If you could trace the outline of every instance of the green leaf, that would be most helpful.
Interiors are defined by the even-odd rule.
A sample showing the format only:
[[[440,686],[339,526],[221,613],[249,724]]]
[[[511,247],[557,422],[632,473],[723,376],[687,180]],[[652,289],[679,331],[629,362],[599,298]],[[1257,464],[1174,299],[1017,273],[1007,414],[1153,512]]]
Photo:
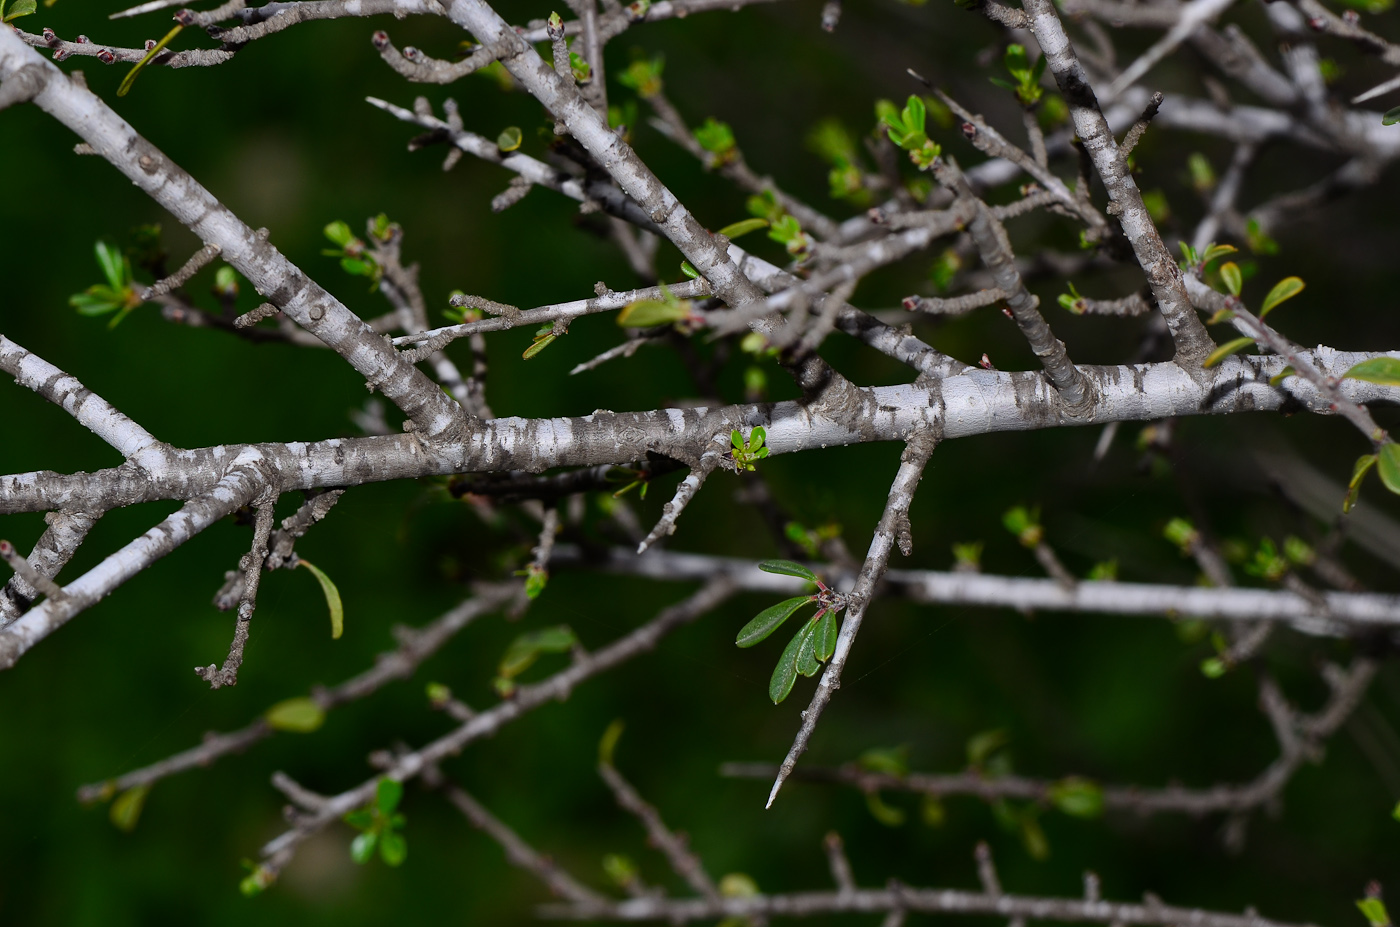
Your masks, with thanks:
[[[756,426],[751,431],[747,445],[748,449],[751,453],[755,453],[762,448],[766,440],[766,430],[761,426]]]
[[[1028,814],[1021,818],[1020,827],[1020,835],[1025,849],[1032,858],[1041,862],[1050,856],[1050,848],[1045,834],[1039,823],[1033,815]]]
[[[690,279],[695,279],[700,276],[697,270],[687,261],[683,261],[680,266],[680,269],[683,274]]]
[[[723,235],[732,241],[741,236],[760,229],[767,228],[769,224],[768,220],[761,218],[750,218],[729,225],[721,229],[718,234]]]
[[[106,314],[121,308],[122,302],[107,286],[93,286],[88,291],[70,297],[69,303],[82,315],[95,316]]]
[[[624,327],[645,328],[675,323],[683,320],[689,316],[691,309],[689,301],[673,300],[641,300],[629,304],[622,309],[617,316],[617,324]]]
[[[610,880],[620,887],[624,887],[635,882],[638,872],[635,862],[625,855],[609,853],[605,855],[602,861],[603,870]]]
[[[1392,813],[1392,816],[1395,820],[1400,821],[1400,803],[1398,803]]]
[[[380,814],[386,817],[393,814],[401,799],[404,791],[403,782],[385,777],[379,781],[376,787],[375,807]]]
[[[833,655],[837,639],[837,630],[835,612],[829,609],[819,621],[815,636],[817,642],[815,653],[817,659],[824,663]]]
[[[762,611],[742,628],[736,637],[736,645],[742,648],[752,647],[765,639],[780,627],[795,611],[814,600],[814,596],[798,596],[776,604]]]
[[[1231,355],[1254,343],[1254,339],[1250,337],[1242,337],[1230,341],[1220,346],[1208,356],[1202,364],[1203,368],[1212,368]]]
[[[374,826],[374,815],[370,808],[360,808],[347,813],[343,819],[346,823],[355,828],[361,830],[365,830]]]
[[[624,730],[624,722],[620,719],[615,719],[608,727],[600,739],[598,747],[598,760],[600,766],[614,766],[613,758],[616,746]]]
[[[496,141],[499,149],[504,152],[509,152],[517,150],[521,146],[523,139],[523,134],[521,128],[514,126],[510,126],[503,130],[498,136]]]
[[[796,664],[797,671],[805,677],[811,677],[819,671],[820,665],[816,658],[816,631],[818,622],[808,621],[799,632],[802,636],[802,643],[799,648]]]
[[[969,765],[975,767],[982,767],[997,752],[1006,746],[1009,741],[1009,734],[1003,729],[994,729],[978,733],[970,738],[966,747]]]
[[[135,80],[150,61],[164,49],[182,30],[183,26],[178,24],[148,50],[146,54],[128,73],[119,87],[116,95],[123,98],[130,90]]]
[[[368,830],[356,836],[352,841],[350,849],[352,858],[356,863],[362,865],[368,862],[372,857],[379,838],[379,832],[372,830]]]
[[[797,632],[786,647],[781,655],[770,680],[769,695],[775,705],[786,699],[794,684],[797,673],[797,657],[806,636],[805,627]]]
[[[760,570],[771,573],[794,576],[806,579],[811,582],[817,582],[817,575],[806,567],[791,560],[779,559],[770,559],[757,564]]]
[[[924,824],[931,828],[941,827],[946,821],[946,811],[941,801],[936,795],[925,793],[921,803],[921,818]]]
[[[316,578],[322,589],[329,611],[333,639],[339,639],[343,633],[344,611],[341,597],[337,587],[323,571],[304,559],[299,559],[297,566],[307,568]]]
[[[719,881],[717,886],[721,896],[725,898],[751,898],[759,895],[759,889],[755,880],[746,874],[737,872],[724,875]]]
[[[908,760],[909,748],[907,744],[889,748],[871,748],[862,753],[856,761],[860,767],[871,772],[902,778],[910,773]]]
[[[508,647],[499,664],[498,675],[506,679],[514,678],[534,663],[540,654],[567,652],[577,643],[577,638],[568,626],[560,625],[522,634],[517,637]]]
[[[1287,378],[1296,374],[1296,371],[1290,366],[1286,366],[1277,374],[1270,378],[1269,382],[1271,386],[1278,386]]]
[[[1383,483],[1392,493],[1400,494],[1400,444],[1387,440],[1379,449],[1377,455],[1377,469]]]
[[[264,717],[268,724],[276,730],[297,733],[310,733],[322,726],[326,714],[324,708],[313,699],[305,697],[286,699],[274,705],[265,712]]]
[[[120,830],[127,833],[132,832],[138,823],[146,798],[152,788],[150,784],[141,784],[126,790],[116,797],[109,810],[109,818],[112,824]]]
[[[326,238],[343,249],[350,246],[355,237],[350,227],[346,222],[338,220],[327,224],[322,231]]]
[[[1378,897],[1367,897],[1356,902],[1358,908],[1367,919],[1371,927],[1391,927],[1391,922],[1386,908],[1382,900]]]
[[[20,17],[35,13],[37,9],[37,5],[35,0],[17,0],[3,17],[3,22],[8,23]]]
[[[1343,378],[1350,378],[1390,386],[1400,386],[1400,359],[1389,357],[1376,357],[1361,362],[1355,365],[1343,374]]]
[[[1206,677],[1212,679],[1217,679],[1223,676],[1229,668],[1224,660],[1218,657],[1204,659],[1200,665],[1200,672]]]
[[[1097,784],[1090,780],[1080,777],[1068,777],[1053,784],[1050,789],[1049,796],[1052,803],[1063,813],[1080,818],[1095,818],[1101,815],[1104,807],[1102,790]]]
[[[866,793],[867,808],[875,819],[885,826],[892,827],[899,827],[904,823],[906,815],[902,809],[892,807],[884,803],[878,791],[871,791]]]
[[[1262,304],[1258,318],[1263,319],[1279,304],[1297,295],[1304,290],[1305,285],[1301,277],[1291,276],[1279,281],[1266,296]]]
[[[1220,269],[1220,275],[1229,293],[1234,296],[1239,296],[1243,283],[1240,267],[1233,262],[1225,262]]]
[[[1222,244],[1210,243],[1202,255],[1201,260],[1202,267],[1206,266],[1216,259],[1228,254],[1237,253],[1238,249],[1234,246],[1227,244]]]
[[[340,263],[342,269],[349,274],[358,276],[373,277],[375,273],[375,266],[370,260],[358,258],[342,257]]]
[[[125,271],[125,264],[123,256],[118,248],[103,241],[99,241],[94,244],[97,261],[108,284],[115,291],[119,291],[125,288],[129,276]]]
[[[1400,123],[1400,107],[1396,107],[1388,111],[1383,115],[1382,124],[1386,126],[1392,125]]]
[[[398,867],[405,861],[407,853],[406,840],[402,834],[392,831],[384,832],[379,841],[380,858],[390,867]]]
[[[527,360],[531,359],[537,355],[557,339],[557,336],[551,332],[543,335],[537,334],[533,342],[522,354],[523,359]]]

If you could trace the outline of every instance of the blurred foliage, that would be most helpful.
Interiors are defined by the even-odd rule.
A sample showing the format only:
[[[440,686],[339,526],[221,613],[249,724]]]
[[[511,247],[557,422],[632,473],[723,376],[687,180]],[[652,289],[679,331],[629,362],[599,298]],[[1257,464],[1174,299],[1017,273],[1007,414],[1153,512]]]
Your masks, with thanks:
[[[471,747],[444,769],[533,844],[601,890],[622,874],[678,888],[633,821],[617,810],[593,770],[598,735],[618,716],[630,726],[616,762],[716,873],[744,873],[768,892],[825,885],[821,835],[839,830],[861,881],[974,885],[972,846],[990,841],[1008,889],[1073,895],[1091,868],[1114,899],[1154,891],[1169,901],[1335,924],[1355,923],[1357,890],[1369,878],[1400,871],[1395,750],[1379,759],[1347,730],[1288,787],[1280,816],[1256,815],[1241,854],[1223,850],[1220,819],[1095,817],[1094,783],[1207,784],[1254,777],[1276,754],[1248,671],[1207,680],[1196,668],[1213,646],[1162,621],[876,604],[805,763],[843,763],[885,743],[908,744],[908,769],[955,771],[978,732],[1001,731],[1019,773],[1059,779],[1061,814],[954,799],[919,811],[912,796],[882,792],[880,821],[859,792],[796,782],[764,813],[767,783],[718,779],[720,761],[781,758],[812,684],[775,709],[764,693],[772,654],[734,650],[734,633],[765,601],[743,595],[632,663]],[[437,737],[449,723],[424,703],[422,683],[433,678],[476,707],[493,704],[500,657],[522,634],[566,624],[585,647],[598,648],[686,594],[680,585],[556,571],[521,625],[483,618],[405,683],[328,714],[315,733],[285,734],[112,806],[125,832],[73,799],[74,788],[154,761],[360,671],[391,642],[392,623],[423,624],[460,599],[467,582],[526,566],[528,542],[513,557],[473,510],[426,482],[354,489],[299,548],[339,583],[348,628],[339,642],[326,635],[326,603],[316,585],[287,572],[266,576],[239,686],[212,693],[190,670],[225,654],[233,621],[209,601],[250,540],[247,526],[219,524],[73,622],[0,678],[1,922],[30,925],[336,925],[434,922],[450,911],[474,923],[526,923],[545,892],[439,797],[410,786],[399,804],[414,850],[401,867],[354,865],[349,825],[307,843],[278,884],[253,900],[239,897],[240,863],[283,827],[274,769],[326,793],[366,780],[369,751]],[[582,296],[601,278],[617,289],[638,284],[596,220],[541,190],[498,216],[488,206],[510,178],[470,158],[443,175],[440,149],[407,153],[412,130],[361,101],[458,98],[469,127],[489,137],[512,125],[537,155],[545,119],[533,101],[475,77],[445,88],[408,85],[376,60],[368,35],[380,22],[311,22],[252,45],[218,69],[148,69],[130,97],[114,99],[125,70],[73,58],[97,93],[358,313],[380,314],[380,299],[320,256],[326,222],[392,214],[436,313],[453,287],[523,307]],[[360,380],[330,353],[252,344],[137,312],[113,330],[66,304],[94,279],[92,242],[158,222],[176,263],[198,244],[98,158],[72,156],[73,136],[32,106],[0,113],[7,163],[24,165],[24,194],[0,198],[7,335],[78,377],[163,439],[185,446],[351,434],[348,413],[366,400]],[[1170,452],[1179,480],[1122,435],[1102,464],[1091,462],[1099,429],[989,436],[940,446],[913,507],[915,566],[948,568],[952,544],[987,571],[1036,575],[1034,557],[998,524],[1009,507],[1040,504],[1037,528],[1079,574],[1113,558],[1123,579],[1193,582],[1194,569],[1159,533],[1189,508],[1210,513],[1212,531],[1257,550],[1262,537],[1315,536],[1321,527],[1279,501],[1248,454],[1260,446],[1287,446],[1343,485],[1360,448],[1341,422],[1304,417],[1179,422]],[[949,5],[849,4],[834,35],[819,31],[818,3],[780,4],[636,27],[608,48],[610,92],[621,119],[635,96],[617,82],[629,65],[663,61],[674,101],[691,123],[722,119],[753,168],[839,217],[862,205],[842,174],[851,150],[828,121],[817,156],[801,144],[825,119],[867,133],[872,98],[907,98],[911,65],[1007,132],[1020,124],[1017,100],[989,84],[1003,57],[994,27]],[[1255,256],[1266,281],[1297,274],[1327,300],[1292,304],[1285,332],[1300,343],[1387,350],[1400,345],[1393,293],[1395,179],[1278,232]],[[665,350],[649,349],[571,380],[566,371],[621,337],[611,318],[592,318],[529,363],[530,330],[491,336],[488,395],[498,415],[562,415],[688,399],[695,389]],[[897,461],[898,447],[831,449],[761,462],[776,497],[804,525],[841,525],[852,550],[863,550]],[[0,472],[109,467],[114,456],[58,409],[6,382]],[[1228,163],[1225,144],[1151,130],[1134,155],[1170,232],[1188,230],[1202,211],[1190,165]],[[673,544],[761,559],[777,553],[757,514],[731,501],[741,477],[717,473],[690,506]],[[625,118],[642,155],[712,229],[745,214],[745,197],[632,116]],[[983,312],[920,332],[965,361],[989,351],[1003,370],[1035,365],[998,313]],[[64,2],[19,24],[134,46],[159,29],[162,16],[105,22],[106,8]],[[1267,667],[1308,708],[1324,698],[1317,658],[1346,659],[1351,647],[1278,634]],[[1055,327],[1080,362],[1122,362],[1139,345],[1138,323],[1062,314]],[[949,274],[950,255],[930,255],[872,276],[856,302],[878,308]],[[1263,152],[1250,195],[1308,184],[1333,165],[1322,154],[1283,148]],[[69,570],[81,571],[174,508],[154,503],[108,514]],[[862,384],[906,381],[907,370],[836,337],[823,353]],[[456,40],[439,20],[387,22],[396,42],[449,58]],[[1400,717],[1400,673],[1385,667],[1364,711],[1372,728]],[[1072,239],[1060,221],[1037,215],[1012,225],[1013,241]],[[1194,65],[1174,60],[1153,73],[1163,90],[1202,93]],[[1141,283],[1131,268],[1078,284],[1095,298],[1127,294]],[[1377,588],[1394,588],[1391,567],[1351,550],[1347,563]],[[720,381],[726,399],[742,399],[752,358],[736,356]],[[40,516],[8,516],[4,535],[24,548],[44,529]],[[980,159],[958,134],[930,124],[931,137],[966,164]],[[1364,90],[1375,69],[1347,58],[1337,93]],[[626,497],[651,524],[675,479],[642,502]],[[766,360],[771,398],[790,398],[793,387]],[[513,3],[515,21],[549,14],[548,4]],[[187,286],[202,300],[217,283],[211,267]],[[1126,33],[1121,61],[1153,37]],[[243,312],[258,296],[223,284]],[[1394,499],[1363,497],[1362,503],[1398,513]]]

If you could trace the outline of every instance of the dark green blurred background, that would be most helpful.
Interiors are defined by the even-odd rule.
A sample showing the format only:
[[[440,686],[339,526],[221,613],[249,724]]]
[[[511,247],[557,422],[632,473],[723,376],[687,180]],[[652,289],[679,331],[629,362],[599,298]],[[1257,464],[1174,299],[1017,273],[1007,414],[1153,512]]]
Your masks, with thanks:
[[[250,540],[247,528],[221,523],[81,616],[0,679],[0,923],[34,925],[525,923],[546,893],[436,795],[408,790],[409,861],[398,871],[349,861],[350,829],[336,826],[306,845],[277,886],[253,901],[238,895],[239,862],[282,829],[274,769],[326,793],[365,780],[369,751],[433,739],[449,722],[426,708],[423,683],[440,680],[475,707],[491,705],[494,663],[518,631],[566,622],[594,649],[638,625],[691,588],[560,571],[521,625],[492,616],[471,627],[409,681],[335,713],[315,735],[285,735],[154,788],[137,831],[125,835],[72,797],[76,786],[146,764],[246,722],[274,702],[353,675],[389,646],[392,623],[424,624],[462,597],[466,580],[501,577],[521,548],[428,484],[355,489],[298,549],[338,581],[348,608],[346,637],[332,643],[317,586],[302,572],[267,576],[238,688],[211,692],[189,669],[222,659],[233,623],[209,601]],[[1151,889],[1169,901],[1340,925],[1362,923],[1352,901],[1370,877],[1400,883],[1400,825],[1389,817],[1400,790],[1400,673],[1387,666],[1359,716],[1288,788],[1279,813],[1256,816],[1238,856],[1221,848],[1222,819],[1045,816],[1051,857],[1037,863],[977,800],[950,800],[944,827],[926,828],[907,799],[910,822],[895,829],[876,822],[859,793],[797,782],[765,813],[766,783],[718,778],[721,761],[781,759],[812,689],[807,681],[778,709],[764,695],[776,645],[736,652],[733,632],[767,600],[742,596],[633,663],[466,750],[446,771],[530,841],[600,888],[604,852],[632,855],[648,880],[682,890],[593,773],[596,739],[614,717],[627,721],[617,763],[673,826],[688,831],[712,874],[747,871],[766,892],[827,887],[821,835],[840,831],[860,882],[975,886],[971,852],[978,839],[992,843],[1008,890],[1075,896],[1084,868],[1100,873],[1106,897],[1132,899]],[[448,58],[462,35],[443,20],[309,23],[251,46],[221,68],[147,72],[125,100],[113,96],[125,69],[75,59],[94,91],[362,316],[384,312],[382,301],[320,254],[322,225],[385,212],[402,226],[434,314],[452,287],[526,307],[638,284],[595,220],[542,189],[500,216],[487,205],[509,177],[470,158],[443,175],[440,149],[408,154],[412,130],[362,101],[458,98],[468,127],[490,137],[511,123],[526,128],[526,151],[541,153],[539,107],[479,76],[449,88],[409,86],[376,58],[371,30]],[[974,734],[1005,728],[1018,772],[1155,786],[1252,779],[1276,754],[1248,668],[1211,682],[1196,669],[1210,645],[1183,643],[1167,620],[1020,614],[882,602],[875,607],[806,762],[843,763],[869,748],[907,744],[914,769],[956,771]],[[3,332],[79,378],[163,439],[179,445],[320,438],[353,432],[348,415],[368,394],[331,353],[247,344],[221,333],[172,327],[141,309],[115,329],[75,314],[66,299],[99,279],[91,244],[159,221],[176,264],[197,244],[100,160],[72,155],[73,136],[32,106],[0,113]],[[1036,563],[999,525],[1014,503],[1042,504],[1049,539],[1076,572],[1115,556],[1123,579],[1193,582],[1193,567],[1159,536],[1166,519],[1189,512],[1178,488],[1192,485],[1218,534],[1248,542],[1321,530],[1271,492],[1249,452],[1283,447],[1342,483],[1364,443],[1342,423],[1310,417],[1181,422],[1175,478],[1141,462],[1128,427],[1102,465],[1090,461],[1098,430],[985,437],[939,448],[914,506],[915,566],[947,568],[952,542],[984,539],[987,570],[1035,575]],[[711,115],[731,123],[752,167],[839,217],[851,210],[826,198],[825,166],[802,143],[819,118],[836,115],[856,134],[870,128],[873,100],[917,91],[903,71],[913,66],[1020,138],[1013,102],[987,83],[1000,34],[982,20],[940,0],[929,7],[852,3],[834,36],[818,30],[819,2],[792,3],[633,28],[608,49],[612,75],[637,51],[665,54],[668,92],[692,125]],[[1397,348],[1395,183],[1394,177],[1277,235],[1282,247],[1245,291],[1255,299],[1287,272],[1304,276],[1309,290],[1274,317],[1296,341],[1356,349]],[[535,361],[520,360],[529,331],[491,336],[488,396],[497,414],[535,416],[647,408],[696,396],[679,363],[654,347],[571,380],[566,371],[622,338],[610,317],[585,319]],[[838,521],[853,552],[863,553],[899,454],[879,445],[773,459],[761,465],[779,501],[808,525]],[[111,467],[115,455],[56,408],[8,383],[0,386],[0,472]],[[740,478],[715,476],[684,518],[672,546],[758,558],[777,552],[756,515],[733,502]],[[712,229],[744,217],[743,198],[645,126],[636,145],[662,178]],[[1177,232],[1188,233],[1202,209],[1185,173],[1186,153],[1201,150],[1223,169],[1227,144],[1151,131],[1138,155],[1145,186],[1166,192]],[[163,15],[106,23],[115,5],[63,0],[20,24],[127,46],[165,32]],[[1055,281],[1039,287],[1053,323],[1079,362],[1123,362],[1138,346],[1139,322],[1071,318],[1054,306]],[[988,311],[922,334],[969,362],[985,351],[1005,370],[1033,364],[1000,314]],[[1296,701],[1311,709],[1326,695],[1315,669],[1351,647],[1279,633],[1264,660]],[[1242,202],[1313,181],[1336,160],[1283,147],[1265,152]],[[149,504],[107,515],[64,577],[76,575],[174,508]],[[868,280],[855,302],[879,309],[928,286],[929,255]],[[823,353],[860,384],[909,379],[885,358],[833,338]],[[1153,87],[1201,96],[1200,63],[1187,56],[1154,71]],[[1385,74],[1341,47],[1323,47],[1344,66],[1338,93],[1348,97]],[[1013,226],[1018,241],[1074,245],[1065,222],[1036,216]],[[1378,589],[1396,588],[1384,562],[1347,548],[1346,562]],[[1076,281],[1087,295],[1120,296],[1140,283],[1131,272]],[[40,516],[9,516],[0,532],[26,550],[43,528]],[[741,399],[743,363],[732,362],[720,382],[727,401]],[[514,22],[549,14],[548,3],[501,4]],[[657,518],[674,476],[640,505],[643,522]],[[966,164],[981,159],[951,130],[940,140]],[[1231,15],[1261,36],[1261,11],[1245,6]],[[1156,36],[1124,32],[1121,61]],[[1366,497],[1392,516],[1398,507],[1373,483]],[[207,305],[212,268],[188,287]],[[541,661],[527,680],[559,668],[558,657]],[[790,394],[773,366],[774,395]]]

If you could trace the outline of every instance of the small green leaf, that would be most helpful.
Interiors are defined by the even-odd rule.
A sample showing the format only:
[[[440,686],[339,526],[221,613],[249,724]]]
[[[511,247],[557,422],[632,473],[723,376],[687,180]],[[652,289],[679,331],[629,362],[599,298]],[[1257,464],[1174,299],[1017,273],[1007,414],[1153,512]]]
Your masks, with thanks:
[[[3,18],[3,22],[8,23],[20,17],[35,13],[37,9],[37,5],[35,0],[17,0],[5,14]]]
[[[899,827],[904,823],[906,815],[902,809],[892,807],[884,803],[878,791],[871,791],[866,793],[867,808],[876,820],[887,827]]]
[[[683,261],[680,266],[680,269],[683,274],[690,279],[695,279],[700,276],[698,271],[691,265],[689,261]]]
[[[1227,244],[1222,244],[1210,243],[1202,255],[1201,260],[1202,267],[1206,266],[1216,259],[1229,254],[1237,253],[1238,249],[1234,246]]]
[[[1343,377],[1390,386],[1400,386],[1400,359],[1389,357],[1376,357],[1361,362],[1355,365],[1346,372]]]
[[[368,830],[358,835],[353,839],[350,847],[352,859],[358,864],[362,865],[368,862],[372,857],[379,838],[378,831]]]
[[[770,223],[764,218],[751,218],[733,223],[721,229],[718,234],[725,236],[731,241],[748,233],[768,227]]]
[[[496,141],[499,149],[504,152],[509,152],[517,150],[521,146],[523,139],[522,131],[519,127],[511,126],[503,130],[498,136]]]
[[[833,655],[837,639],[837,631],[836,620],[834,611],[828,610],[819,621],[815,636],[817,641],[815,653],[818,660],[825,663]]]
[[[690,315],[691,309],[689,301],[671,299],[673,300],[641,300],[629,304],[620,311],[617,317],[617,324],[624,327],[645,328],[675,323],[684,320]]]
[[[748,443],[748,449],[751,453],[755,453],[762,448],[766,440],[766,430],[761,426],[756,426],[751,431]]]
[[[1080,818],[1094,818],[1100,816],[1103,810],[1103,794],[1101,788],[1093,781],[1080,777],[1069,777],[1056,782],[1051,786],[1049,795],[1052,803],[1063,813]]]
[[[610,880],[620,887],[624,887],[634,883],[637,878],[638,872],[635,862],[625,855],[611,853],[604,856],[602,863],[603,870]]]
[[[1229,668],[1224,660],[1218,657],[1204,659],[1200,665],[1200,672],[1209,679],[1217,679],[1223,676]]]
[[[1400,821],[1400,803],[1398,803],[1392,813],[1392,816],[1395,820]]]
[[[95,245],[95,252],[99,265],[108,284],[115,292],[124,289],[129,279],[129,271],[122,254],[118,248],[103,241],[98,241]]]
[[[601,766],[614,766],[613,758],[616,746],[624,730],[624,722],[620,719],[615,719],[608,727],[600,739],[598,747],[598,761]]]
[[[1290,276],[1279,281],[1266,296],[1262,304],[1258,318],[1263,319],[1279,304],[1297,295],[1304,290],[1305,284],[1301,278],[1294,276]]]
[[[724,875],[718,882],[718,889],[721,896],[725,898],[751,898],[759,895],[759,889],[755,880],[746,874],[737,872]]]
[[[1047,838],[1041,826],[1033,815],[1027,814],[1020,821],[1020,835],[1024,846],[1030,856],[1037,861],[1042,861],[1048,858],[1050,854],[1050,849]]]
[[[1005,747],[1009,741],[1009,734],[1003,729],[994,729],[978,733],[970,738],[966,746],[969,765],[973,767],[982,767],[998,751]]]
[[[908,760],[909,748],[906,743],[899,746],[890,748],[871,748],[862,753],[856,761],[863,770],[901,778],[908,776],[910,770]]]
[[[557,336],[551,332],[547,334],[537,334],[534,340],[531,344],[522,354],[523,359],[527,360],[531,359],[537,355],[557,339]]]
[[[923,797],[921,804],[921,818],[924,824],[931,828],[941,827],[946,821],[946,811],[940,799],[935,795],[926,793]]]
[[[508,647],[499,664],[498,675],[505,679],[512,679],[533,664],[541,653],[553,653],[568,652],[577,642],[577,638],[568,626],[561,625],[521,634]]]
[[[358,258],[342,257],[340,263],[342,269],[350,275],[372,277],[375,272],[375,266],[370,260]]]
[[[404,791],[403,782],[385,777],[379,781],[376,787],[375,807],[380,814],[386,817],[393,814],[401,799]]]
[[[806,579],[811,582],[817,582],[817,575],[806,567],[791,560],[777,559],[769,559],[758,564],[759,569],[771,573],[794,576]]]
[[[380,856],[384,863],[391,867],[398,867],[405,861],[407,853],[406,841],[403,835],[394,831],[387,831],[381,835],[379,843]]]
[[[775,705],[786,699],[794,684],[797,674],[797,658],[805,637],[805,628],[798,631],[791,640],[781,655],[770,680],[769,695]]]
[[[1242,337],[1230,341],[1220,346],[1208,356],[1202,364],[1203,368],[1212,368],[1231,355],[1254,343],[1254,339],[1250,337]]]
[[[1400,444],[1388,440],[1379,449],[1377,455],[1377,469],[1383,483],[1392,493],[1400,494]]]
[[[1382,124],[1386,126],[1392,125],[1400,123],[1400,107],[1395,107],[1385,113],[1382,119]]]
[[[342,248],[346,248],[353,242],[355,237],[350,227],[346,222],[338,220],[327,224],[323,229],[323,233],[328,240]]]
[[[148,784],[141,784],[126,790],[116,797],[109,810],[109,818],[112,824],[120,830],[127,833],[132,832],[138,823],[146,798],[152,787]]]
[[[183,25],[177,25],[148,50],[146,54],[128,73],[119,87],[116,95],[121,98],[128,94],[135,80],[150,61],[158,55],[183,29]]]
[[[347,813],[343,819],[346,823],[355,828],[361,830],[365,830],[374,826],[374,816],[371,808],[360,808]]]
[[[795,611],[814,600],[814,596],[798,596],[776,604],[762,611],[742,628],[736,637],[736,645],[742,648],[752,647],[768,637],[790,617]]]
[[[1391,927],[1391,922],[1386,908],[1381,898],[1372,896],[1356,901],[1357,907],[1367,919],[1371,927]]]
[[[329,610],[333,639],[339,639],[343,633],[344,611],[341,597],[337,587],[323,571],[304,559],[299,559],[297,565],[308,569],[316,578],[322,589]]]
[[[302,697],[285,700],[274,705],[265,712],[264,718],[271,727],[277,730],[296,733],[310,733],[322,726],[326,714],[324,708],[311,698]]]
[[[1240,267],[1233,262],[1226,262],[1220,268],[1220,275],[1229,293],[1234,296],[1239,296],[1243,283]]]
[[[816,658],[816,633],[818,622],[810,621],[803,626],[799,632],[802,636],[802,642],[799,648],[796,663],[797,671],[805,677],[811,677],[819,671],[820,665]]]

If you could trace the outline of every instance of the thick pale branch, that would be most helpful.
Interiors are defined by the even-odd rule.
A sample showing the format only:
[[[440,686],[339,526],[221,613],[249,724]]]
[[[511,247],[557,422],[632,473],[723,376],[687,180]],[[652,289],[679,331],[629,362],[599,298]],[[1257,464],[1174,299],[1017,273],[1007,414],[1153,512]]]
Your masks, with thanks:
[[[461,408],[420,372],[406,362],[367,325],[226,208],[213,195],[139,134],[94,94],[73,81],[27,46],[9,29],[0,29],[0,80],[9,81],[21,68],[40,75],[42,87],[34,97],[35,104],[79,135],[90,146],[206,243],[219,246],[223,258],[287,315],[339,353],[374,386],[403,409],[424,434],[435,435],[459,430],[469,422]]]
[[[1097,101],[1092,86],[1069,41],[1052,0],[1023,0],[1023,6],[1031,19],[1030,27],[1069,106],[1074,126],[1111,198],[1124,232],[1148,280],[1159,309],[1163,314],[1176,344],[1178,361],[1192,373],[1215,346],[1188,300],[1180,270],[1164,244],[1142,200],[1142,196],[1118,148]]]

